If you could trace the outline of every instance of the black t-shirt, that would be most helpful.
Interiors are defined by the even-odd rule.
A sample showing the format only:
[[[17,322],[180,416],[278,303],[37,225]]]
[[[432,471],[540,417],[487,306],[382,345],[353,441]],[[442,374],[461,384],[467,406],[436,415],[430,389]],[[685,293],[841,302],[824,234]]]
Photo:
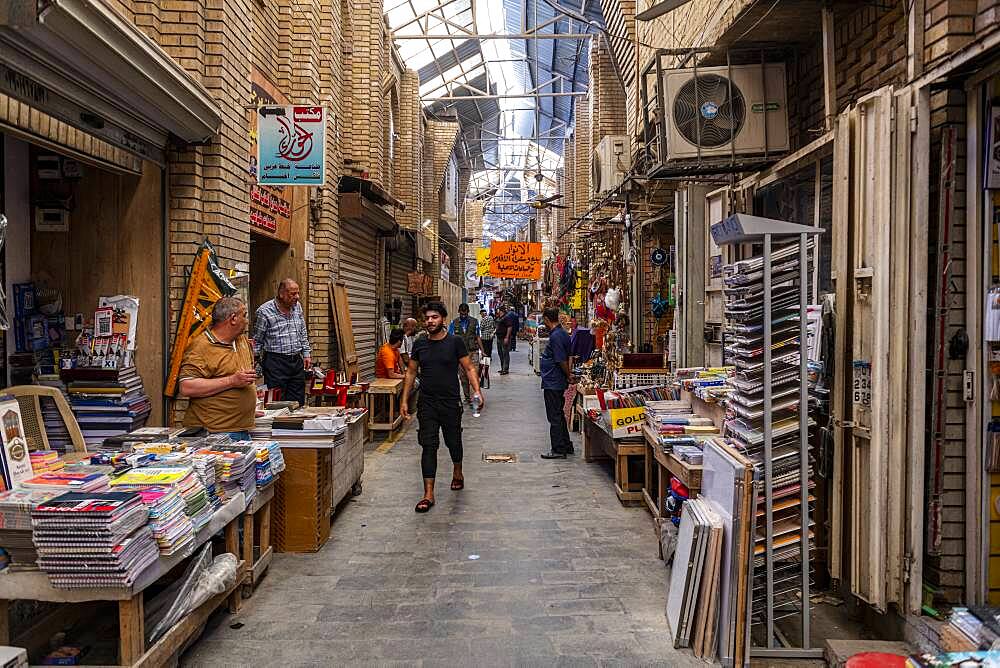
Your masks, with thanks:
[[[420,390],[421,396],[432,400],[439,399],[460,399],[459,373],[459,360],[469,355],[466,346],[460,336],[446,335],[443,339],[433,340],[429,337],[417,339],[414,343],[411,358],[419,364]]]
[[[517,324],[517,317],[514,313],[509,311],[503,317],[496,321],[496,332],[497,338],[501,340],[505,338],[509,330],[517,331],[516,322]]]

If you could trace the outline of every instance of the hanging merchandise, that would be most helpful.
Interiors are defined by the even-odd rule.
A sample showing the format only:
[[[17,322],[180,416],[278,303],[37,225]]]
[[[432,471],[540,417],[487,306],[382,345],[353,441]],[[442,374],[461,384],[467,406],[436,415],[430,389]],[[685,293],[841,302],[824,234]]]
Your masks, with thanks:
[[[659,295],[655,295],[650,301],[650,307],[653,316],[658,319],[662,318],[670,307],[669,302]]]
[[[664,249],[660,248],[656,248],[652,250],[650,258],[651,264],[656,267],[662,267],[667,263],[668,255]]]
[[[1000,342],[1000,286],[994,286],[987,292],[986,299],[986,310],[984,328],[984,339],[988,342]]]
[[[617,288],[610,288],[605,295],[604,302],[607,307],[613,311],[617,312],[621,303],[621,291]]]

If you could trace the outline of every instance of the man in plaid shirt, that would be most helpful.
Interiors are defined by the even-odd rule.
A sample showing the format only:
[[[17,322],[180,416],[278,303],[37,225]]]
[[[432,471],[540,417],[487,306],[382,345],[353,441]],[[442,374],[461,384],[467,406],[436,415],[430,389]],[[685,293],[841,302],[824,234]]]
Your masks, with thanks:
[[[311,367],[311,349],[300,303],[300,288],[293,279],[287,278],[280,281],[276,298],[264,303],[256,310],[253,337],[255,350],[261,358],[264,378],[269,388],[281,388],[282,400],[296,401],[303,406],[305,402],[305,371]]]

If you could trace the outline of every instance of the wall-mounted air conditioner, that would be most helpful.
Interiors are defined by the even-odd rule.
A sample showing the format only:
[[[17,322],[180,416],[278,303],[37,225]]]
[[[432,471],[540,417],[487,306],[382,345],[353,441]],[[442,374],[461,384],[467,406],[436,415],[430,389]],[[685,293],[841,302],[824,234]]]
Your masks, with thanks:
[[[712,157],[759,155],[787,151],[789,147],[786,76],[784,63],[760,65],[711,67],[692,69],[665,70],[663,74],[664,106],[666,117],[666,160]]]
[[[622,184],[631,166],[631,146],[629,137],[622,135],[608,135],[602,139],[592,153],[591,166],[591,184],[590,193],[592,198],[600,197]]]

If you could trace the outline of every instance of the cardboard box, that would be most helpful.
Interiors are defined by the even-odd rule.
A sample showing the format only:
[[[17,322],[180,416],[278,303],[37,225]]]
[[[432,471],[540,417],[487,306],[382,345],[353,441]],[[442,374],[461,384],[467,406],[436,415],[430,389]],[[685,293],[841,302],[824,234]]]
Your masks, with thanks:
[[[330,519],[333,503],[333,482],[332,478],[335,449],[293,448],[282,448],[282,454],[287,468],[279,476],[272,506],[272,539],[275,550],[279,552],[317,552],[330,537]]]

